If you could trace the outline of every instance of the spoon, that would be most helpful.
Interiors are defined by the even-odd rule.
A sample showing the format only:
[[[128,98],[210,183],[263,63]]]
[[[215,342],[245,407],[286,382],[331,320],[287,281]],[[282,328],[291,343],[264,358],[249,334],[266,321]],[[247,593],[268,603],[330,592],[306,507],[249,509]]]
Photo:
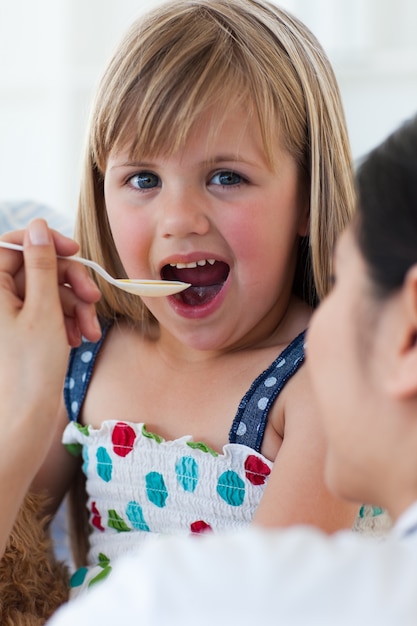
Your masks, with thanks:
[[[125,291],[139,296],[158,297],[166,296],[174,294],[184,290],[188,288],[191,284],[178,281],[157,280],[143,279],[115,279],[109,274],[97,263],[88,259],[76,256],[70,256],[66,257],[57,255],[57,258],[75,261],[89,267],[95,271],[111,284]],[[6,248],[14,250],[23,251],[23,246],[21,245],[0,241],[0,247]]]

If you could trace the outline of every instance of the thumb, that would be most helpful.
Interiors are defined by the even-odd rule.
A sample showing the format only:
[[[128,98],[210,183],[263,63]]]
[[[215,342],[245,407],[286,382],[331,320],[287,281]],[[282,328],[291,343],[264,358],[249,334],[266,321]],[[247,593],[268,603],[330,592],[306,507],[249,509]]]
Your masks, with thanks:
[[[50,306],[59,301],[56,252],[52,237],[50,233],[46,222],[42,219],[35,219],[29,224],[24,236],[25,285],[25,301],[24,308],[33,307],[39,311]]]

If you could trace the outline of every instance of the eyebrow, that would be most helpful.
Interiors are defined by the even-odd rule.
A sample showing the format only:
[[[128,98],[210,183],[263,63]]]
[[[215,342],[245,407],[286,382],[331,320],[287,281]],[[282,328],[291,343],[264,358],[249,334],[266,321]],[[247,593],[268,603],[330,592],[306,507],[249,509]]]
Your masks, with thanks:
[[[210,163],[215,163],[227,161],[236,162],[236,161],[251,164],[253,164],[253,162],[242,158],[237,155],[231,155],[225,154],[223,155],[219,155],[212,159],[209,159],[205,162]]]
[[[212,158],[202,161],[197,165],[202,166],[214,166],[220,163],[241,163],[253,167],[260,167],[256,162],[239,157],[239,155],[225,154],[223,155],[218,155]],[[112,165],[110,169],[114,169],[126,167],[141,168],[153,168],[158,167],[158,164],[151,161],[132,161],[128,160],[123,162]]]
[[[110,169],[114,169],[128,167],[133,167],[137,168],[150,167],[148,168],[154,167],[154,164],[145,162],[133,161],[123,161],[125,162],[118,163],[118,162],[114,164],[110,167]]]

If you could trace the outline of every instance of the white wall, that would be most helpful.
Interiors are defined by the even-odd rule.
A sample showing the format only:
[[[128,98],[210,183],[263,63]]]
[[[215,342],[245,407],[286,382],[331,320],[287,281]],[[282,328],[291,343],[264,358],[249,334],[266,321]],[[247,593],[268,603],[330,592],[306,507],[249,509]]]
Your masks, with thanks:
[[[39,200],[70,214],[75,210],[84,133],[93,90],[114,46],[133,18],[160,0],[23,0],[0,0],[0,200]],[[413,0],[282,0],[281,5],[291,10],[307,23],[321,41],[333,62],[342,92],[354,156],[359,157],[377,143],[402,120],[417,111],[417,2]]]

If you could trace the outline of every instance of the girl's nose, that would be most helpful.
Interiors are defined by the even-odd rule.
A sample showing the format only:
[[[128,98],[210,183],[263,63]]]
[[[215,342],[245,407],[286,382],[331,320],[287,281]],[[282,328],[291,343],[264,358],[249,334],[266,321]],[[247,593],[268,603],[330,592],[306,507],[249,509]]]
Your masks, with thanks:
[[[163,201],[163,207],[160,225],[163,237],[177,237],[182,238],[193,234],[198,235],[203,235],[207,233],[210,228],[210,222],[207,208],[207,204],[199,194],[185,193],[179,193],[175,194],[167,194]]]

